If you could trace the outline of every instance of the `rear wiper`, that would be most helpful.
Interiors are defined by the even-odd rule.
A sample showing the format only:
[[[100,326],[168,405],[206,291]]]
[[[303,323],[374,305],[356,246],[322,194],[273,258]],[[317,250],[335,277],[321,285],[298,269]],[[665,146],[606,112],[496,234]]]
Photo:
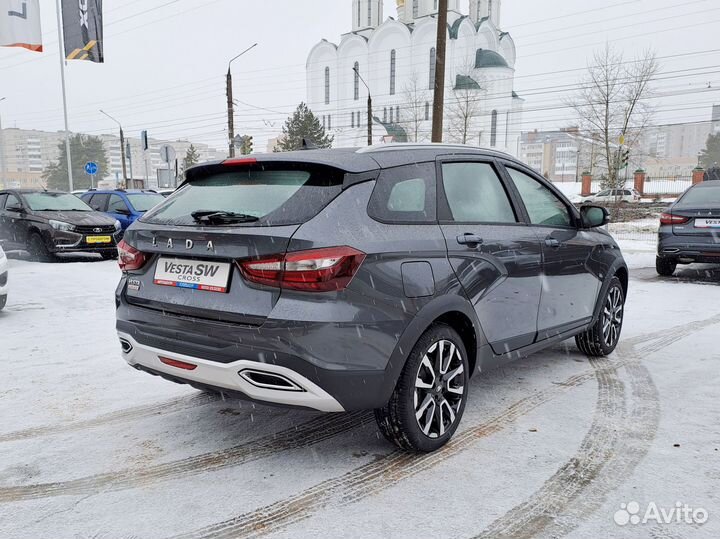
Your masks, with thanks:
[[[255,222],[259,220],[259,218],[254,216],[232,212],[230,211],[204,210],[202,211],[196,211],[191,214],[195,221],[202,224],[223,224],[238,223]]]

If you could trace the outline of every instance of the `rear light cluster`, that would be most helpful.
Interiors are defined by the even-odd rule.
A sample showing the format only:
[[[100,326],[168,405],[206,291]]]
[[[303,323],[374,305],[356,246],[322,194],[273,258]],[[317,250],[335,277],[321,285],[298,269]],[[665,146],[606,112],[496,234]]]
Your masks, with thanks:
[[[124,272],[138,270],[144,266],[148,259],[147,255],[128,244],[124,239],[117,245],[118,253],[118,262],[120,269]]]
[[[244,278],[251,282],[268,286],[302,291],[321,292],[342,290],[348,286],[366,256],[363,252],[347,246],[342,246],[287,253],[283,255],[237,262],[238,266]]]
[[[660,217],[660,223],[664,225],[671,225],[682,224],[687,223],[690,219],[689,217],[674,215],[671,213],[662,213]]]

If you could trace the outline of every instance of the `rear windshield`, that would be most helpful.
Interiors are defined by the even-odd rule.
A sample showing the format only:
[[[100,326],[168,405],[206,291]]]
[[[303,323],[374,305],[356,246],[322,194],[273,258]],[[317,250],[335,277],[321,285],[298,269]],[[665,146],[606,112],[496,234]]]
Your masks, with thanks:
[[[701,186],[689,189],[678,203],[678,205],[687,206],[695,206],[699,205],[704,206],[715,206],[720,207],[720,186],[714,186],[710,187],[706,186]]]
[[[127,194],[128,199],[137,212],[145,212],[151,209],[160,203],[165,201],[165,197],[159,194],[153,194],[147,193],[145,194]]]
[[[313,217],[342,191],[343,172],[327,167],[302,166],[292,167],[285,165],[280,168],[268,166],[214,173],[185,183],[183,188],[144,216],[142,222],[186,226],[198,226],[192,215],[193,212],[231,212],[258,218],[256,222],[231,225],[236,226],[277,226],[303,223]]]
[[[63,193],[30,193],[23,195],[30,209],[34,211],[95,211],[75,195]]]

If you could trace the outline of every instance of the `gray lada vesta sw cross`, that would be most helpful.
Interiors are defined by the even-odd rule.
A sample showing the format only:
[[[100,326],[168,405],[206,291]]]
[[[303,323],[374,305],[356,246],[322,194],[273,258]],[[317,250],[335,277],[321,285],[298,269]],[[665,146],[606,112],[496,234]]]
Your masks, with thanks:
[[[613,352],[620,336],[629,271],[615,242],[601,227],[609,220],[605,209],[587,205],[579,212],[549,182],[506,154],[471,147],[439,145],[391,145],[362,149],[313,150],[262,155],[200,165],[188,170],[186,182],[178,191],[129,228],[119,248],[122,277],[116,292],[118,332],[125,360],[139,370],[201,389],[258,401],[332,412],[373,409],[382,433],[401,448],[432,452],[447,442],[456,430],[467,403],[470,375],[525,356],[573,336],[583,353],[599,357]]]

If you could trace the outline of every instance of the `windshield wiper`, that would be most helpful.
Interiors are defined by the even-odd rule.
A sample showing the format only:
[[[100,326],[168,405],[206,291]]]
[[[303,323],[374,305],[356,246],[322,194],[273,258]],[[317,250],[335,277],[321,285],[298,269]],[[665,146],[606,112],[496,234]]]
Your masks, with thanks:
[[[260,219],[254,216],[228,211],[204,210],[202,211],[196,211],[191,214],[195,221],[202,224],[224,224],[255,222]]]

